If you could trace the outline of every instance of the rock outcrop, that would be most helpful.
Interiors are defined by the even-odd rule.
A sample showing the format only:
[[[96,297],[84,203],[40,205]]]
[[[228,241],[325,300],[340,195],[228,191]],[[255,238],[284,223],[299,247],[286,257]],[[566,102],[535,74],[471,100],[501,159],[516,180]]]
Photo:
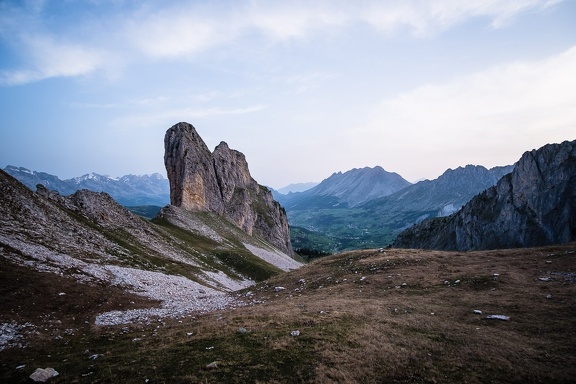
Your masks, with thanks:
[[[268,188],[260,185],[251,177],[245,156],[238,151],[230,149],[225,142],[221,142],[212,153],[191,124],[181,122],[168,129],[165,136],[165,164],[170,185],[170,199],[172,205],[191,211],[204,211],[216,213],[228,219],[248,234],[262,238],[289,255],[293,254],[290,242],[289,228],[286,213],[279,203],[274,200]]]
[[[452,250],[474,250],[536,246],[576,241],[576,141],[566,142],[559,144],[549,144],[539,149],[524,153],[512,172],[501,178],[495,186],[488,189],[475,197],[459,211],[447,217],[425,221],[410,228],[400,234],[394,243],[394,247]]]

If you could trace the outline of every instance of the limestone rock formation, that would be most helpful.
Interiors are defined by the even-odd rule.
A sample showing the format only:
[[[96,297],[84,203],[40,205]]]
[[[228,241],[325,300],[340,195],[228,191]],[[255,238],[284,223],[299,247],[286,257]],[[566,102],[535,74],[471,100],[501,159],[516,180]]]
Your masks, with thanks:
[[[192,125],[185,122],[181,122],[168,129],[165,136],[165,164],[170,185],[170,199],[172,205],[192,211],[203,211],[212,212],[227,218],[248,234],[261,237],[289,255],[293,254],[290,242],[289,228],[285,211],[273,198],[271,192],[265,187],[260,185],[251,177],[245,157],[242,153],[229,148],[225,142],[221,142],[211,153]]]
[[[404,248],[418,248],[452,250],[473,250],[536,246],[576,241],[576,141],[566,141],[560,144],[549,144],[539,149],[524,153],[512,172],[501,178],[495,186],[488,189],[475,197],[459,211],[448,217],[425,221],[401,233],[395,241],[394,246]]]

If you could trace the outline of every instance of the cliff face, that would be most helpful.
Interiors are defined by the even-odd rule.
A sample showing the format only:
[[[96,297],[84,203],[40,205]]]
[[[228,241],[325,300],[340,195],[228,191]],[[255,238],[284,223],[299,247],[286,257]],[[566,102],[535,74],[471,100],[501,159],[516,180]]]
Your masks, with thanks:
[[[513,172],[501,178],[495,186],[488,189],[475,197],[459,211],[448,217],[423,222],[401,233],[393,244],[397,247],[454,250],[471,250],[535,246],[576,241],[576,141],[558,144],[551,144],[524,154],[515,167]]]
[[[245,156],[238,151],[230,149],[225,142],[221,142],[212,154],[191,124],[179,123],[167,130],[165,137],[165,163],[170,184],[170,197],[172,205],[192,211],[206,211],[216,213],[227,218],[248,234],[261,237],[288,254],[292,256],[288,223],[285,211],[273,198],[271,192],[265,187],[261,186],[251,177]]]

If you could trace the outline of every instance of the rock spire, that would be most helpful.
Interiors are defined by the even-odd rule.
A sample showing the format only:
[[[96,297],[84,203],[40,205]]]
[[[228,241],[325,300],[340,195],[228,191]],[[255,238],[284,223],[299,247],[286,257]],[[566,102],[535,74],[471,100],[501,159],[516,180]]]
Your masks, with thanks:
[[[291,256],[293,254],[286,213],[279,203],[274,200],[269,189],[260,185],[251,177],[245,157],[241,152],[229,148],[226,142],[221,142],[212,153],[191,124],[181,122],[168,129],[165,136],[165,164],[170,185],[170,196],[171,204],[191,211],[209,211],[225,217],[250,235],[257,235]]]

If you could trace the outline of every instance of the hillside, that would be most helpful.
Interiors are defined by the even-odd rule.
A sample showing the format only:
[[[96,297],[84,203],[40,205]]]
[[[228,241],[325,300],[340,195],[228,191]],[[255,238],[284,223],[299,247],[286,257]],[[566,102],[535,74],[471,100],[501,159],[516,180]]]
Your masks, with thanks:
[[[101,313],[97,321],[102,324],[129,322],[152,315],[173,316],[193,309],[206,310],[228,306],[230,302],[225,293],[246,286],[292,268],[302,265],[258,236],[250,236],[222,217],[208,212],[191,212],[169,205],[151,222],[132,214],[106,194],[82,190],[66,197],[42,187],[35,193],[4,172],[0,170],[0,191],[2,195],[0,202],[0,250],[3,260],[20,266],[61,276],[71,284],[86,284],[93,288],[110,285],[119,287],[128,292],[157,302],[156,308],[147,311],[129,310],[111,313]]]
[[[397,247],[455,250],[475,250],[533,246],[564,243],[576,240],[576,141],[557,144],[549,144],[539,149],[525,152],[511,173],[500,179],[496,185],[477,195],[459,211],[448,217],[423,222],[401,233],[393,244]]]
[[[356,251],[328,257],[233,294],[236,308],[205,313],[187,312],[174,319],[147,319],[130,325],[112,326],[94,326],[99,312],[155,305],[117,286],[103,285],[98,289],[71,281],[66,275],[38,272],[0,259],[1,329],[8,340],[0,351],[0,382],[24,382],[37,367],[52,367],[60,373],[50,383],[142,382],[199,383],[334,383],[525,383],[529,382],[572,383],[576,372],[573,362],[576,357],[576,243],[563,246],[530,249],[459,253],[410,250]],[[508,320],[488,319],[490,315],[508,316]]]

